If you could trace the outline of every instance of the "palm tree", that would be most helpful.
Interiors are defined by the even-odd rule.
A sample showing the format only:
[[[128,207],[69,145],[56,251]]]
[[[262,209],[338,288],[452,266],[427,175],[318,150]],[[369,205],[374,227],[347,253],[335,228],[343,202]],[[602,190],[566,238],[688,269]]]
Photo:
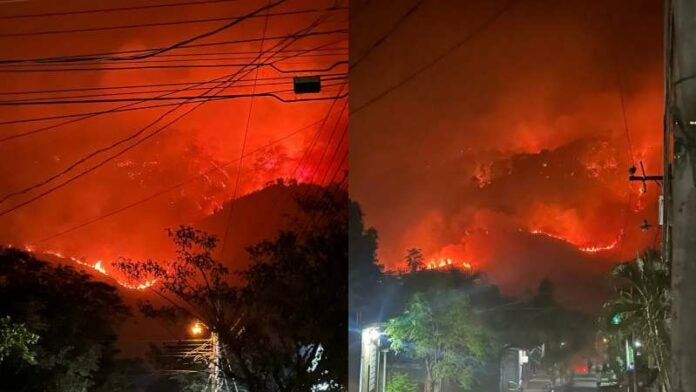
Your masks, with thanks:
[[[622,340],[629,336],[634,336],[642,342],[644,351],[659,373],[659,380],[663,391],[670,391],[669,366],[669,345],[668,322],[670,310],[670,267],[662,259],[659,253],[653,249],[649,249],[638,256],[634,262],[625,262],[618,265],[612,270],[611,275],[615,283],[615,296],[604,305],[602,318],[610,333],[615,338]]]

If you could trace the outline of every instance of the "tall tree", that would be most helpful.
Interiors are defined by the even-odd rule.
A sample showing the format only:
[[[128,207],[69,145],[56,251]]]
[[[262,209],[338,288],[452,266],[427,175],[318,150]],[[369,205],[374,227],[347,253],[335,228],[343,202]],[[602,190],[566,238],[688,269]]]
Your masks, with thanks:
[[[474,385],[476,373],[484,367],[486,361],[494,350],[494,340],[475,316],[468,297],[465,293],[455,290],[434,290],[414,294],[402,315],[388,321],[385,331],[391,341],[391,349],[398,353],[405,353],[422,362],[426,373],[425,392],[438,392],[445,381],[454,381],[467,390]]]
[[[414,273],[424,268],[424,258],[421,249],[417,248],[409,248],[405,257],[405,260],[409,269],[409,272]]]
[[[324,202],[321,206],[302,205],[314,214],[320,214],[326,219],[305,232],[291,231],[283,232],[274,240],[264,242],[248,249],[253,265],[242,274],[246,282],[241,294],[248,313],[243,322],[255,327],[252,333],[257,350],[250,350],[258,354],[255,364],[269,365],[266,377],[274,381],[263,390],[298,391],[309,391],[319,384],[331,390],[342,390],[347,384],[346,359],[348,355],[347,346],[348,321],[346,317],[347,307],[348,280],[345,274],[348,257],[347,214],[342,199]],[[280,364],[283,372],[278,374],[275,364]]]
[[[242,274],[242,284],[233,284],[228,268],[212,257],[218,241],[216,237],[191,227],[182,227],[169,233],[177,246],[177,257],[167,262],[120,260],[116,266],[136,280],[158,279],[155,289],[168,303],[162,306],[144,303],[143,310],[155,317],[196,317],[218,335],[223,359],[220,367],[229,379],[235,379],[252,392],[283,392],[306,391],[319,384],[338,390],[346,385],[345,361],[347,342],[347,281],[345,273],[348,251],[346,198],[344,192],[329,188],[316,195],[298,198],[299,205],[306,214],[306,219],[293,225],[294,230],[280,233],[276,239],[263,242],[248,249],[253,265]]]

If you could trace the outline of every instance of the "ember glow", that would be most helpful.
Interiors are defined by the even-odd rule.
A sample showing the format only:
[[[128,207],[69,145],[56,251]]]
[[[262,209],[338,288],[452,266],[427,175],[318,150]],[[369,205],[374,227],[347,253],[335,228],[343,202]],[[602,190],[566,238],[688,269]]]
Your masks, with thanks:
[[[616,239],[609,243],[605,245],[584,245],[584,246],[569,240],[560,235],[548,233],[541,230],[531,230],[530,233],[535,234],[541,235],[565,242],[574,246],[582,252],[589,253],[596,253],[598,252],[614,250],[620,242],[623,235],[623,230],[617,235]]]
[[[467,262],[454,260],[451,258],[441,258],[437,259],[430,259],[426,264],[426,269],[436,269],[455,268],[470,271],[472,270],[472,265]]]
[[[88,268],[99,273],[100,274],[105,276],[119,285],[124,288],[132,290],[144,290],[153,286],[157,283],[157,279],[148,280],[138,283],[132,283],[117,278],[113,276],[104,268],[102,259],[91,263],[71,256],[66,256],[59,252],[51,250],[47,250],[42,252],[38,253],[38,257],[42,254],[56,257],[63,260],[69,260],[77,264]],[[29,246],[25,246],[25,250],[32,252],[33,247]]]

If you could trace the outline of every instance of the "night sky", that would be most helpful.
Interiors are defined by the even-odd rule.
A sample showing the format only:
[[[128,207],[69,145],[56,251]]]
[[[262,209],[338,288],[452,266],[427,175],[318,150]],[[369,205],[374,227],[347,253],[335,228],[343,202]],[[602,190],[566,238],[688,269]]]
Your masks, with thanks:
[[[454,264],[469,263],[487,274],[508,293],[521,293],[534,288],[545,275],[554,279],[562,301],[580,306],[593,306],[602,295],[603,280],[597,278],[615,262],[628,259],[659,238],[654,226],[644,233],[639,226],[644,219],[656,226],[658,188],[653,182],[643,195],[641,184],[627,181],[629,167],[642,161],[648,174],[661,174],[662,52],[662,3],[656,0],[606,1],[478,1],[434,0],[391,2],[352,2],[351,7],[351,62],[358,60],[379,37],[388,36],[351,70],[351,167],[350,184],[352,196],[362,205],[367,223],[379,230],[379,260],[389,269],[405,269],[403,258],[408,247],[422,248],[428,262],[452,257]],[[398,27],[387,33],[408,11]]]

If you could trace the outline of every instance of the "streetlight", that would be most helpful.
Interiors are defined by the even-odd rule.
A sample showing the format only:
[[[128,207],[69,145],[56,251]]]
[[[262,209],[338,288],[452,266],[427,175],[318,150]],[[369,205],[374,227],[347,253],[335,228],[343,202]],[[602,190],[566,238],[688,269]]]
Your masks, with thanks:
[[[359,392],[382,392],[386,390],[386,370],[388,350],[388,343],[384,338],[383,325],[379,324],[363,328],[361,334],[362,336],[360,377]]]
[[[195,322],[191,327],[190,330],[192,334],[192,335],[197,336],[201,335],[203,333],[203,329],[204,325],[203,324],[199,322]]]

